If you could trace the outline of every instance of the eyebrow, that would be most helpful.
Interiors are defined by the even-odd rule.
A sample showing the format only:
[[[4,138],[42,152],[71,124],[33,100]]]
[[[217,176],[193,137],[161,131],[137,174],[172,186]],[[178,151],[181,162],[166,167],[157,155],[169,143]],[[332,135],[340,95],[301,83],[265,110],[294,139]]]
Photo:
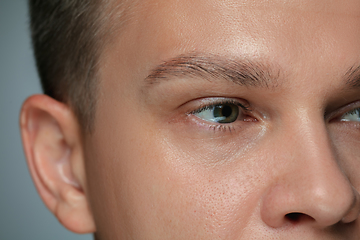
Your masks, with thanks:
[[[275,71],[268,65],[246,59],[238,59],[210,54],[190,54],[188,55],[181,55],[164,62],[153,69],[149,75],[145,79],[148,84],[155,84],[165,80],[169,80],[174,78],[187,77],[198,77],[209,80],[216,79],[225,79],[242,86],[251,87],[273,88],[278,86],[278,80],[281,70]]]
[[[349,88],[360,88],[360,65],[358,66],[353,66],[347,71],[345,75],[346,87]]]

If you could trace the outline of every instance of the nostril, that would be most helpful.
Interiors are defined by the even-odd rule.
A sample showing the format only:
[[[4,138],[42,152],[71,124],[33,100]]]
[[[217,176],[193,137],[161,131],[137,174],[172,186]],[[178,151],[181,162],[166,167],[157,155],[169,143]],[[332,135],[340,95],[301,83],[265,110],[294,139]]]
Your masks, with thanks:
[[[298,222],[303,214],[302,213],[298,213],[297,212],[293,213],[290,213],[285,215],[285,217],[289,220],[293,222]]]
[[[284,216],[291,222],[296,223],[297,223],[301,221],[311,220],[315,220],[312,217],[302,213],[298,212],[292,212],[294,213],[289,213]]]

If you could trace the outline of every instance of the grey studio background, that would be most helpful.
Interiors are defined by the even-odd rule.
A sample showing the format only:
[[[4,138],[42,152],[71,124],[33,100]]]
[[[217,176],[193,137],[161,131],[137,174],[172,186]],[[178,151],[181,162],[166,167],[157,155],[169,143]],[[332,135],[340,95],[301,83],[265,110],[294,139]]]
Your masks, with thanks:
[[[92,240],[91,235],[77,235],[70,232],[63,228],[58,222],[48,211],[38,196],[29,174],[23,153],[18,125],[18,117],[20,108],[22,103],[29,95],[41,92],[36,71],[31,49],[28,27],[27,0],[0,0],[0,240]]]

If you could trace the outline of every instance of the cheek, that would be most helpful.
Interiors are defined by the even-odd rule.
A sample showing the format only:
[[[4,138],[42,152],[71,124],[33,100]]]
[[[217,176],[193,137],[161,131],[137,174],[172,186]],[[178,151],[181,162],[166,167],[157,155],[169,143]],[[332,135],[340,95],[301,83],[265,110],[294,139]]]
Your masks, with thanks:
[[[128,206],[133,214],[132,228],[139,228],[143,230],[144,237],[152,233],[155,239],[162,235],[164,239],[196,239],[208,236],[217,236],[222,239],[227,239],[232,235],[236,236],[244,227],[245,223],[250,217],[256,206],[255,202],[256,192],[252,179],[238,169],[234,170],[229,167],[210,168],[189,163],[185,155],[177,154],[163,146],[159,149],[153,146],[152,150],[157,152],[156,156],[149,154],[135,156],[139,162],[136,172],[129,177],[126,195],[131,199]],[[134,172],[135,167],[131,166],[127,172]]]
[[[141,117],[134,118],[124,117],[120,114],[98,128],[91,140],[87,143],[89,150],[87,169],[89,189],[95,216],[98,220],[99,232],[112,232],[116,238],[130,235],[137,239],[160,239],[186,239],[202,238],[206,236],[217,236],[222,239],[238,236],[257,207],[259,195],[261,191],[259,187],[259,174],[254,173],[254,167],[247,161],[242,160],[217,163],[207,161],[203,158],[210,155],[201,154],[203,150],[186,148],[164,130],[160,129],[149,118],[145,123]],[[197,146],[202,146],[200,141]],[[132,114],[130,109],[127,113]]]

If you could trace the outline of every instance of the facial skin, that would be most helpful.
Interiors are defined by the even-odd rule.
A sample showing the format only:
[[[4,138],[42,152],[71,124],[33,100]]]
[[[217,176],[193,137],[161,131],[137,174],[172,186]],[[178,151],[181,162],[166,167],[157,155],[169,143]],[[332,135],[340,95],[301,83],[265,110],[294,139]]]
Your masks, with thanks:
[[[79,125],[67,106],[43,96],[32,97],[24,105],[21,121],[25,147],[30,167],[40,194],[49,208],[68,229],[77,232],[96,232],[95,236],[97,240],[131,239],[359,239],[360,137],[360,77],[360,1],[333,1],[309,0],[297,1],[181,0],[142,0],[135,4],[123,29],[113,35],[112,42],[106,48],[101,58],[100,79],[94,133],[81,135]],[[225,105],[240,112],[231,123],[219,123],[212,119],[214,105],[221,107]],[[48,158],[53,159],[53,163],[46,164]]]

